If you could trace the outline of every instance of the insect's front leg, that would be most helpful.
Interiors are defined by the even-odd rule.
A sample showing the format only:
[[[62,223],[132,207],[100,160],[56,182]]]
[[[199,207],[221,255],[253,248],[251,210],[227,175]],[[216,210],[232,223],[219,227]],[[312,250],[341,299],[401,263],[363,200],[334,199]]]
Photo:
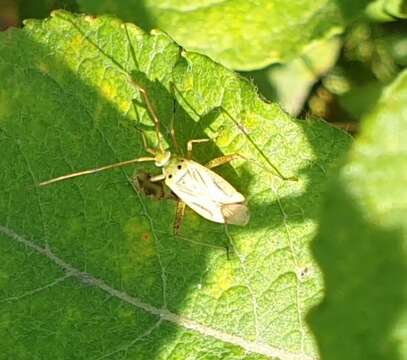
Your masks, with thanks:
[[[201,143],[210,141],[210,139],[192,139],[194,140],[189,140],[187,144],[187,157],[188,159],[192,159],[192,155],[193,145],[195,143]]]
[[[176,235],[178,235],[180,230],[181,225],[184,217],[186,204],[182,200],[178,200],[177,202],[176,215],[174,223],[174,228],[173,228],[175,236]]]
[[[150,178],[150,181],[153,182],[158,182],[164,180],[166,176],[165,174],[160,174],[155,176],[154,176]]]
[[[149,147],[148,144],[146,136],[143,130],[139,129],[136,130],[140,131],[143,143],[143,145],[146,151],[147,152],[153,155],[157,154],[156,153],[156,151],[152,148]]]
[[[157,113],[149,96],[148,93],[147,89],[139,83],[134,79],[131,80],[133,84],[138,90],[144,103],[148,113],[155,126],[156,134],[158,145],[161,150],[163,150],[162,140],[160,130],[160,126],[159,119]],[[133,100],[133,104],[138,102]]]

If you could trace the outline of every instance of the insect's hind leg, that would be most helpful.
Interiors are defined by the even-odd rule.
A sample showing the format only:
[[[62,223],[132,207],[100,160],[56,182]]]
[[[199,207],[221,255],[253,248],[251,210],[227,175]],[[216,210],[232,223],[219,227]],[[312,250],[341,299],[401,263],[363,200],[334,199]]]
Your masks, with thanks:
[[[215,109],[228,117],[246,137],[249,142],[255,147],[259,154],[267,163],[271,168],[273,170],[274,174],[281,178],[282,180],[297,181],[299,179],[295,176],[287,176],[283,175],[280,171],[268,158],[263,152],[255,143],[248,132],[246,128],[229,113],[223,106],[220,106]]]
[[[176,216],[175,218],[173,230],[175,235],[178,235],[180,230],[180,229],[183,219],[185,213],[185,209],[186,205],[184,201],[179,200],[177,201]]]

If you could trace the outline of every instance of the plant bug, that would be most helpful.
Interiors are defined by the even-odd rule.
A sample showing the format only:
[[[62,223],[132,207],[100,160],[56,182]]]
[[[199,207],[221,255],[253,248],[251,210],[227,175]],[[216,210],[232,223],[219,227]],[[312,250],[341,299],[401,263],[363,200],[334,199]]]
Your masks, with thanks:
[[[177,156],[172,156],[171,152],[164,148],[161,136],[159,119],[145,88],[133,81],[134,85],[138,88],[145,106],[154,124],[157,140],[157,148],[148,147],[145,135],[141,132],[144,148],[151,156],[142,157],[64,175],[39,183],[39,187],[60,181],[80,176],[129,165],[135,163],[153,161],[157,167],[162,168],[162,174],[147,178],[150,184],[163,181],[178,198],[174,231],[178,233],[184,214],[186,205],[203,217],[208,220],[219,223],[239,225],[247,225],[250,215],[246,202],[245,197],[223,178],[210,169],[229,162],[235,159],[243,157],[238,154],[225,155],[214,159],[204,166],[192,160],[192,145],[209,141],[209,139],[197,139],[189,140],[187,144],[187,157]],[[179,148],[175,137],[175,133],[172,126],[171,133],[175,148]]]

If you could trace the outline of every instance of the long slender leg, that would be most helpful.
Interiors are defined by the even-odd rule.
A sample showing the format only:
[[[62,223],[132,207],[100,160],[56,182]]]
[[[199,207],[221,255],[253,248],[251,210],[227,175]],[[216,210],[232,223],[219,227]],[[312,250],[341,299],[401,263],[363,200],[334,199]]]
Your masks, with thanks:
[[[132,83],[135,85],[140,92],[141,96],[143,99],[149,113],[154,123],[155,128],[157,137],[158,145],[161,151],[163,151],[160,129],[160,122],[152,104],[148,96],[147,91],[143,86],[138,83],[135,79],[131,78]],[[136,57],[136,53],[132,44],[127,26],[125,25],[125,29],[128,42],[130,46],[130,53],[136,67],[136,70],[140,68]]]
[[[294,181],[298,181],[298,178],[294,176],[284,176],[279,170],[268,158],[252,139],[248,132],[244,127],[244,126],[237,121],[222,105],[218,107],[213,110],[218,110],[227,116],[242,132],[247,138],[250,143],[259,151],[260,155],[268,164],[273,170],[275,174],[284,180]],[[174,88],[179,95],[192,111],[198,116],[200,116],[190,104],[186,100],[180,90],[173,84]]]
[[[171,86],[178,94],[181,98],[184,103],[188,106],[197,117],[199,117],[201,116],[192,106],[186,99],[182,93],[177,87],[175,84],[176,83],[171,82]]]
[[[194,140],[189,140],[187,144],[187,157],[188,159],[192,159],[192,154],[193,144],[196,143],[201,143],[210,141],[210,139],[192,139]]]
[[[151,101],[148,95],[148,94],[147,90],[133,79],[132,80],[133,84],[136,86],[139,91],[141,95],[155,127],[158,145],[161,151],[165,150],[163,148],[161,136],[159,123],[159,119]]]
[[[184,201],[178,200],[177,202],[176,215],[174,223],[174,234],[177,235],[178,235],[183,219],[186,205]]]
[[[181,154],[181,150],[176,138],[175,128],[174,123],[176,108],[175,88],[175,86],[173,82],[170,82],[170,88],[173,100],[173,110],[171,118],[170,127],[170,132],[174,146],[176,150],[177,154]]]
[[[137,127],[139,126],[135,126],[135,129],[140,132],[141,136],[142,136],[142,140],[145,151],[151,154],[156,155],[156,151],[148,146],[148,144],[144,131],[140,128]],[[141,122],[140,116],[138,111],[137,106],[143,107],[146,111],[146,105],[142,102],[139,101],[135,99],[132,100],[134,106],[135,114],[136,112],[137,120],[138,124],[142,123]]]
[[[238,159],[242,159],[247,160],[245,157],[237,153],[233,153],[235,154],[231,154],[218,157],[213,159],[206,164],[205,167],[210,168],[208,169],[214,168],[234,160]]]
[[[150,178],[150,181],[153,182],[158,182],[164,180],[166,176],[164,175],[166,174],[161,174],[154,176]]]
[[[244,127],[244,126],[237,121],[226,109],[219,105],[218,109],[230,119],[242,132],[246,137],[249,142],[255,147],[259,154],[268,164],[273,170],[275,174],[284,180],[294,181],[298,181],[298,178],[294,176],[287,177],[283,175],[280,171],[268,158],[264,153],[258,146],[251,137],[248,133],[248,132]]]
[[[236,253],[234,246],[232,237],[230,236],[227,223],[225,223],[224,226],[226,237],[225,245],[226,249],[227,260],[230,260],[230,250],[232,249]]]
[[[152,148],[149,147],[147,141],[144,131],[140,129],[136,129],[141,133],[144,149],[145,147],[146,152],[147,152],[153,155],[156,155],[156,151]]]

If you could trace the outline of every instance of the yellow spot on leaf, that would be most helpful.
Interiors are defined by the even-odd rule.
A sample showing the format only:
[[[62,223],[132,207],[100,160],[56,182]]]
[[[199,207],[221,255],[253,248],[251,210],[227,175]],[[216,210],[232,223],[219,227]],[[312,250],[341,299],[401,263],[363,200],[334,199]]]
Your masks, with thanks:
[[[39,71],[43,74],[48,74],[49,72],[49,65],[45,63],[38,63],[36,66]]]
[[[88,15],[83,18],[89,23],[95,22],[96,18],[97,17],[90,15]]]
[[[231,262],[227,261],[223,266],[218,267],[217,270],[212,273],[209,279],[207,279],[206,284],[205,291],[209,293],[213,297],[217,299],[221,297],[224,292],[231,288],[234,284],[234,273],[233,268]]]
[[[124,229],[128,243],[130,261],[140,262],[144,262],[155,255],[154,240],[147,226],[144,222],[140,222],[140,219],[131,219],[126,225]]]
[[[126,237],[124,257],[121,262],[120,273],[123,284],[133,284],[142,278],[143,286],[145,288],[153,287],[157,281],[157,277],[151,269],[154,269],[157,265],[156,246],[154,237],[150,230],[146,221],[143,221],[139,218],[133,218],[127,222],[124,228],[125,237]]]
[[[104,82],[101,87],[101,91],[102,93],[105,98],[110,100],[115,98],[117,94],[117,88],[106,82]]]
[[[131,105],[129,101],[123,100],[122,100],[118,102],[118,107],[121,112],[126,113],[127,113],[128,110],[130,106]]]
[[[258,115],[257,115],[253,113],[246,113],[244,117],[244,126],[247,130],[248,133],[250,133],[250,129],[254,129],[259,126],[259,122]]]
[[[75,48],[79,48],[81,44],[83,41],[83,39],[81,35],[76,35],[78,36],[74,36],[71,41],[70,46],[70,47]]]
[[[219,135],[216,140],[217,145],[220,147],[224,147],[228,146],[231,141],[231,137],[230,134],[225,131],[222,131]]]

